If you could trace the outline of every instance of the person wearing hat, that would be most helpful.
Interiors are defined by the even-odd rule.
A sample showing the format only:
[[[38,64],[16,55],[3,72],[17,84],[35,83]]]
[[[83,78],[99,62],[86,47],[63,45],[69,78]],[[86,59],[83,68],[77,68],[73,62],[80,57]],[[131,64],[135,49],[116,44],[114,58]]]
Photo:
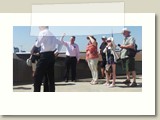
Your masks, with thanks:
[[[129,55],[128,52],[129,49],[133,49],[134,51],[135,47],[135,38],[131,36],[130,32],[131,34],[131,31],[129,29],[125,28],[123,28],[122,33],[124,37],[123,44],[121,45],[119,45],[121,49],[120,58],[121,58],[123,62],[123,66],[125,67],[126,71],[126,75],[127,79],[124,81],[122,82],[125,84],[129,85],[131,87],[135,87],[137,86],[136,79],[135,63],[135,61],[134,57]],[[133,80],[131,83],[130,78],[130,71],[132,74]]]
[[[107,41],[106,43],[107,37],[106,36],[102,36],[101,40],[102,38],[102,42],[99,49],[100,49],[100,54],[102,58],[101,65],[100,63],[101,71],[101,79],[104,79],[105,75],[105,71],[106,59],[106,55],[107,54],[103,53],[103,51],[107,45]]]
[[[116,67],[117,59],[119,59],[119,57],[115,51],[116,47],[116,45],[115,45],[113,37],[108,37],[107,40],[107,45],[103,51],[106,55],[106,60],[107,62],[105,68],[106,66],[106,83],[103,84],[106,85],[108,87],[115,87],[116,73]],[[110,67],[112,68],[112,72],[113,78],[112,84],[109,83],[110,78],[110,74],[111,70],[110,72]]]
[[[89,83],[92,85],[98,84],[98,67],[97,69],[98,62],[98,58],[99,58],[98,54],[97,45],[96,38],[93,36],[89,36],[88,35],[87,40],[89,40],[89,41],[86,48],[86,60],[88,63],[89,69],[90,67],[92,77],[92,81]]]

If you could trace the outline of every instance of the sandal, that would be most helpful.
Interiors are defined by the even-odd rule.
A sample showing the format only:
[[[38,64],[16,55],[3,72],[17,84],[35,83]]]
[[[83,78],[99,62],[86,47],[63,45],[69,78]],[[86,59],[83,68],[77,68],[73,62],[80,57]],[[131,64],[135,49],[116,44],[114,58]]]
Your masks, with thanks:
[[[111,88],[115,87],[115,84],[111,84],[107,87]]]
[[[92,81],[94,82],[90,81],[92,82],[89,84],[94,85],[98,84],[98,82],[96,81]]]
[[[105,86],[110,86],[110,84],[106,82],[107,83],[102,84]]]

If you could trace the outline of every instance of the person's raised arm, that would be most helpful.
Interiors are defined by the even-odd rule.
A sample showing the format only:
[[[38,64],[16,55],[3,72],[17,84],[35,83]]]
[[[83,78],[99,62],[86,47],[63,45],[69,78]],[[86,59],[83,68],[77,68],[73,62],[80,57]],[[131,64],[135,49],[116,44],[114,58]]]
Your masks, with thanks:
[[[94,46],[97,46],[97,44],[95,40],[96,39],[93,39],[90,35],[89,38],[91,42]]]
[[[61,43],[66,46],[67,46],[67,42],[66,42],[63,40],[66,35],[65,32],[61,38]]]

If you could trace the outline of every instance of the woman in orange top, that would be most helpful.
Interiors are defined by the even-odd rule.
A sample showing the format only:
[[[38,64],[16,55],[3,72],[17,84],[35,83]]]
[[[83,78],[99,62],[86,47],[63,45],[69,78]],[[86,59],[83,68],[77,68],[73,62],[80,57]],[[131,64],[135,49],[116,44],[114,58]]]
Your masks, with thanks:
[[[89,69],[90,67],[92,77],[92,81],[90,83],[93,85],[97,84],[98,82],[97,83],[98,77],[98,71],[97,67],[98,61],[98,56],[97,45],[96,38],[95,40],[94,36],[89,36],[86,38],[90,41],[89,42],[86,48],[86,60],[88,63]]]

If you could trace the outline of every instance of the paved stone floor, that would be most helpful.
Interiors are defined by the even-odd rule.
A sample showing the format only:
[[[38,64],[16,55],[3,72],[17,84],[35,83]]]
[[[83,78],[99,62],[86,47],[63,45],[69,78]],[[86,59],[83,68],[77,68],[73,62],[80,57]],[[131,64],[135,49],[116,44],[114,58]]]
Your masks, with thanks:
[[[122,83],[123,80],[125,80],[125,76],[118,76],[116,80],[116,86],[112,88],[108,88],[108,87],[103,85],[103,84],[105,81],[105,79],[99,79],[99,80],[98,84],[94,85],[92,85],[90,84],[91,78],[86,79],[82,79],[78,80],[79,81],[75,83],[69,82],[68,83],[62,82],[58,82],[54,83],[56,84],[56,92],[142,92],[142,77],[141,75],[137,75],[137,85],[138,83],[137,87],[130,87]],[[33,92],[33,84],[25,84],[23,85],[14,85],[13,87],[13,91],[16,92]],[[41,88],[41,91],[43,91],[43,85]]]

